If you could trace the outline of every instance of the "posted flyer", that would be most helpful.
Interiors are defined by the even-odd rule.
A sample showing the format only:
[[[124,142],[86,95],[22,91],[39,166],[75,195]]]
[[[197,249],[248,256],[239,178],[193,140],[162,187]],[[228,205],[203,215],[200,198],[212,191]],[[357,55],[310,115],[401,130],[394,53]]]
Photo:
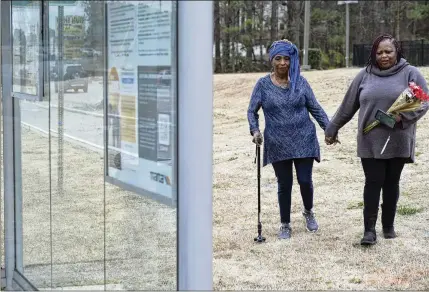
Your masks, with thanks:
[[[172,19],[173,1],[147,1],[141,2],[125,1],[116,3],[108,3],[107,16],[108,21],[107,42],[108,83],[107,93],[108,113],[108,176],[129,186],[171,199],[173,191],[173,170],[172,165],[175,131],[173,114],[175,110],[175,93],[172,84],[172,59],[175,54],[172,35]]]

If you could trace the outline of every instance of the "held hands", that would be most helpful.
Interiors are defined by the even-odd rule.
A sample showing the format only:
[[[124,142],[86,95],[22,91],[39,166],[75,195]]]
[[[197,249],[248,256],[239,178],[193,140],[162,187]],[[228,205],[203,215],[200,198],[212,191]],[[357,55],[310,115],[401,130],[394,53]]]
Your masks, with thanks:
[[[258,131],[256,131],[253,135],[252,142],[258,145],[262,145],[263,141],[263,137],[261,133]],[[337,143],[341,144],[341,143],[338,138],[338,135],[334,136],[336,137],[331,137],[325,136],[325,143],[328,145],[336,145]]]
[[[336,137],[330,137],[325,135],[325,141],[326,145],[336,145],[337,143],[341,144],[341,143],[338,138],[338,134],[334,136]],[[402,119],[401,115],[394,115],[393,117],[395,118],[396,122],[396,123],[400,123],[402,120]]]
[[[331,137],[325,136],[325,141],[326,145],[333,145],[331,144],[336,145],[337,143],[341,144],[341,143],[338,138],[338,135],[334,136],[336,137]]]
[[[260,146],[263,142],[263,138],[262,134],[258,131],[256,131],[255,133],[254,131],[252,142]]]

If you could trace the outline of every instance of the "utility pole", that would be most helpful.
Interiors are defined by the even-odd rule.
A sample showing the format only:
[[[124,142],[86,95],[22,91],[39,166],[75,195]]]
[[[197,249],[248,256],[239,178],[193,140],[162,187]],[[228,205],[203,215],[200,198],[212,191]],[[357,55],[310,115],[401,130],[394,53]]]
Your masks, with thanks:
[[[346,68],[349,68],[349,55],[350,51],[349,46],[349,40],[350,38],[349,33],[350,25],[350,21],[349,4],[355,4],[359,2],[356,0],[347,0],[345,1],[338,1],[337,3],[338,5],[342,5],[345,4],[346,14],[346,39],[345,44],[346,42],[346,46],[345,50],[346,50],[345,54]]]
[[[58,173],[57,176],[58,182],[57,191],[61,199],[63,192],[63,157],[64,129],[63,125],[64,121],[64,61],[63,63],[64,55],[64,6],[60,5],[58,7],[58,54],[57,58],[58,70],[58,75],[57,79],[58,87],[58,148],[57,169]]]
[[[346,39],[346,54],[345,58],[346,64],[346,68],[349,68],[349,51],[350,53],[349,47],[349,43],[350,35],[349,33],[350,29],[350,25],[349,8],[349,4],[350,3],[346,2]]]
[[[310,5],[310,1],[308,0],[305,2],[304,13],[305,11],[304,20],[304,37],[303,60],[303,64],[302,69],[304,70],[308,70],[311,68],[309,64],[308,65],[309,45],[310,24],[310,12],[311,14]]]

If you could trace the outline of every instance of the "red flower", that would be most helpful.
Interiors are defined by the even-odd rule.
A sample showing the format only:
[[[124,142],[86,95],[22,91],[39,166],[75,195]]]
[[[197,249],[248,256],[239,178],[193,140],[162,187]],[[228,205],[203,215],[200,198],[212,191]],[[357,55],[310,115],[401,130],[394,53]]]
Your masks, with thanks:
[[[409,85],[409,87],[413,93],[414,96],[418,99],[422,101],[429,101],[429,95],[426,94],[421,87],[417,86],[414,82],[410,82]]]

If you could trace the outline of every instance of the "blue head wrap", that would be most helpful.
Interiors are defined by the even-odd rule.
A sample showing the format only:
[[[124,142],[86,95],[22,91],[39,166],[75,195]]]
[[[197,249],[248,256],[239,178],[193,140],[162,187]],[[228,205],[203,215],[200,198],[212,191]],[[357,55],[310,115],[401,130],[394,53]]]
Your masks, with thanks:
[[[269,51],[269,58],[271,63],[273,59],[276,55],[284,56],[288,56],[290,59],[289,77],[292,91],[294,91],[300,74],[299,53],[297,48],[294,44],[287,40],[281,40],[273,43]]]

